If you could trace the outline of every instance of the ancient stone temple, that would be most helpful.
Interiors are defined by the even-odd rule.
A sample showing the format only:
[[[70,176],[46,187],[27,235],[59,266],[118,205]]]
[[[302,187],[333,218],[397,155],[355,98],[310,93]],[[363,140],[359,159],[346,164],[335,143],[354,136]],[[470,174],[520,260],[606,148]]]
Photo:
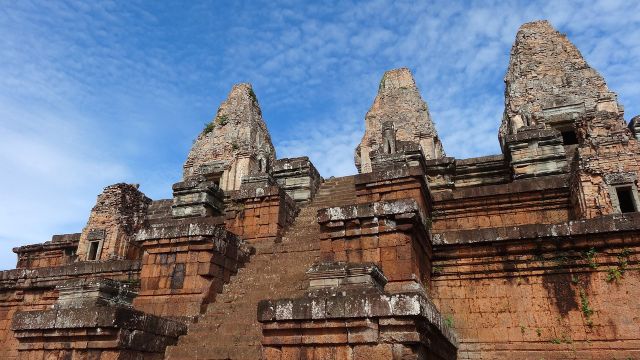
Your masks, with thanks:
[[[640,172],[639,117],[626,124],[622,107],[597,71],[589,66],[568,39],[543,20],[523,25],[517,33],[505,81],[505,109],[499,133],[502,154],[466,159],[447,158],[427,108],[408,69],[390,70],[383,75],[377,95],[365,119],[366,131],[354,154],[358,174],[324,180],[307,157],[278,159],[251,85],[235,85],[210,124],[199,134],[186,160],[182,180],[174,185],[172,199],[150,200],[133,184],[117,184],[104,188],[80,233],[53,236],[51,241],[16,248],[17,269],[0,272],[0,359],[305,359],[366,360],[383,359],[640,359],[640,198],[638,191]]]

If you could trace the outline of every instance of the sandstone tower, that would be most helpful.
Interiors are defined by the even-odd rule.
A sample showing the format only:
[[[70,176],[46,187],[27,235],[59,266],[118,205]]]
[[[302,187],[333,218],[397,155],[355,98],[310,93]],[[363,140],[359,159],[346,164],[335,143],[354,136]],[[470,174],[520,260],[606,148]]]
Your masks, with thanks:
[[[577,49],[545,20],[522,25],[516,36],[505,80],[505,107],[498,137],[503,153],[462,160],[446,156],[428,111],[408,69],[386,71],[365,121],[366,131],[354,155],[359,174],[323,180],[307,157],[278,159],[251,85],[236,84],[212,121],[197,138],[184,165],[184,178],[173,186],[172,199],[149,200],[134,184],[116,184],[103,189],[82,233],[54,235],[51,241],[15,248],[18,269],[0,272],[0,359],[325,359],[344,360],[375,359],[632,359],[640,357],[640,199],[638,191],[640,171],[639,118],[624,122],[623,108],[600,75],[588,65]]]
[[[215,117],[197,138],[190,152],[184,165],[184,179],[198,175],[204,175],[219,184],[222,190],[238,190],[243,177],[253,174],[267,173],[270,166],[273,166],[276,155],[267,127],[262,118],[261,110],[254,92],[250,84],[235,84],[227,98],[220,106]]]
[[[427,159],[433,159],[446,156],[430,116],[427,105],[421,97],[410,70],[406,68],[402,68],[386,72],[381,79],[377,95],[365,118],[365,133],[355,152],[355,164],[360,172],[372,172],[371,151],[375,152],[374,156],[378,154],[390,154],[401,152],[405,146],[413,144],[418,145],[424,153]]]
[[[556,129],[560,131],[572,131],[574,121],[582,114],[597,107],[610,106],[612,110],[617,109],[616,96],[608,88],[603,78],[587,64],[577,48],[562,34],[557,31],[546,21],[539,21],[523,25],[518,32],[511,53],[509,65],[505,79],[505,111],[500,130],[500,138],[504,139],[507,135],[518,133],[520,129],[535,126],[543,126],[547,129]]]

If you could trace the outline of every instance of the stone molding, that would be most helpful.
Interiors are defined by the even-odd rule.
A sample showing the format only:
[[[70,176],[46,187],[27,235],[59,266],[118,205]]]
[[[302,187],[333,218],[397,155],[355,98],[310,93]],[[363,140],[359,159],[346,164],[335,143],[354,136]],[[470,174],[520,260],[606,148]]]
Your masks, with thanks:
[[[132,294],[123,284],[105,279],[81,279],[64,283],[57,287],[62,294],[52,309],[18,312],[14,315],[11,328],[19,342],[18,351],[25,354],[43,356],[55,350],[80,351],[84,353],[94,353],[100,359],[103,351],[120,351],[127,350],[142,353],[163,353],[166,346],[175,344],[179,336],[186,333],[186,325],[179,322],[144,313],[133,309],[128,302]]]
[[[109,261],[79,262],[68,265],[48,268],[26,269],[18,269],[3,271],[0,272],[0,289],[40,288],[41,287],[49,288],[54,287],[62,281],[72,278],[93,277],[100,275],[115,277],[115,274],[135,279],[139,273],[141,266],[139,260],[111,260]]]
[[[640,230],[640,213],[627,213],[602,216],[597,218],[570,221],[566,223],[554,224],[534,224],[495,228],[453,231],[448,231],[440,233],[433,232],[431,236],[434,245],[446,245],[519,240],[580,236]]]
[[[374,264],[361,264],[328,262],[315,264],[308,272],[310,281],[322,277],[322,284],[314,283],[303,297],[292,299],[264,300],[258,304],[258,319],[263,325],[264,359],[274,360],[286,358],[285,354],[293,350],[303,353],[307,350],[314,351],[315,346],[330,346],[336,351],[347,354],[359,352],[366,348],[376,347],[378,356],[392,352],[393,356],[380,358],[407,359],[422,359],[428,354],[438,354],[442,359],[455,359],[458,345],[457,337],[428,297],[423,293],[399,293],[391,295],[381,291],[386,278]],[[337,356],[341,359],[349,357]]]

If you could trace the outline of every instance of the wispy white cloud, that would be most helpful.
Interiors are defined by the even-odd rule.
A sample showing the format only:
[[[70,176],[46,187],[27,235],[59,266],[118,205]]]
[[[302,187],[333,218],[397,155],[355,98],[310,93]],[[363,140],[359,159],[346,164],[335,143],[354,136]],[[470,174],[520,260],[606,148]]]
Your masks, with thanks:
[[[146,181],[141,187],[152,195],[165,194],[179,174],[180,153],[178,162],[167,154],[156,166],[137,166],[141,163],[152,164],[156,153],[162,154],[165,148],[176,148],[167,139],[170,132],[180,135],[184,129],[167,129],[168,115],[180,119],[174,112],[186,108],[172,81],[149,75],[169,73],[169,64],[158,60],[161,56],[138,62],[119,41],[124,18],[132,15],[134,20],[145,18],[144,13],[135,9],[115,9],[108,4],[62,3],[33,3],[24,1],[0,8],[0,47],[4,48],[0,62],[0,196],[3,206],[0,210],[0,268],[15,267],[15,259],[11,254],[11,247],[49,240],[52,234],[81,231],[98,194],[104,186],[121,181],[135,182]],[[154,138],[164,139],[166,143],[153,149]],[[171,161],[176,162],[173,173],[164,170]],[[190,142],[190,134],[184,133],[186,148]],[[139,105],[148,108],[140,112]]]
[[[2,176],[0,176],[0,194],[3,205],[0,209],[0,251],[3,255],[0,259],[0,269],[15,266],[15,259],[10,255],[12,247],[31,242],[43,242],[49,240],[53,229],[57,232],[75,232],[81,229],[86,218],[80,214],[87,214],[95,200],[96,192],[108,184],[131,177],[127,167],[102,153],[91,148],[83,138],[92,138],[91,134],[85,133],[77,123],[73,124],[73,113],[62,119],[50,114],[31,110],[26,112],[12,107],[5,99],[0,99],[0,139],[0,164],[2,164]]]
[[[253,66],[253,58],[240,59],[233,57],[227,59],[230,71],[252,78],[254,72],[259,72],[257,84],[267,95],[263,103],[297,107],[317,99],[330,99],[330,106],[321,112],[341,121],[361,121],[373,98],[376,82],[384,70],[400,66],[408,66],[413,69],[424,96],[429,104],[448,152],[458,157],[475,156],[498,152],[497,131],[502,111],[504,74],[511,45],[518,27],[524,22],[547,17],[582,48],[588,60],[606,76],[612,88],[637,88],[634,84],[637,79],[628,79],[629,70],[639,66],[631,63],[638,55],[637,46],[638,4],[626,2],[494,2],[470,3],[432,2],[425,4],[410,2],[377,2],[364,4],[337,6],[319,22],[317,5],[297,9],[293,20],[281,15],[280,22],[256,38],[240,38],[235,46],[251,50],[250,44],[274,44],[272,53],[266,45],[259,59],[272,57],[277,63],[267,60],[268,67]],[[296,28],[296,42],[279,42],[279,35]],[[354,119],[346,119],[338,112],[349,107],[360,114]],[[473,142],[460,142],[460,131],[473,134]],[[632,89],[622,100],[632,99],[636,91]],[[301,74],[310,82],[296,82]],[[318,76],[322,77],[316,83],[309,83]],[[632,104],[628,111],[638,111]],[[314,122],[295,119],[306,124]],[[315,118],[314,114],[307,114],[309,119]]]

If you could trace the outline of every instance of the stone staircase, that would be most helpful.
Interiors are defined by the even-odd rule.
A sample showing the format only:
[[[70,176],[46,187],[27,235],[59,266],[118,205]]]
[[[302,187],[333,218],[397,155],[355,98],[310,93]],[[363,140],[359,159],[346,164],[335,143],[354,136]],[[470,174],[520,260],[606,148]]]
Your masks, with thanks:
[[[295,297],[301,295],[306,289],[306,270],[319,258],[319,243],[320,229],[317,223],[317,212],[320,208],[352,204],[356,202],[353,177],[331,178],[322,184],[314,200],[302,209],[294,222],[284,235],[280,243],[268,242],[255,244],[256,253],[245,266],[232,279],[196,323],[189,325],[188,334],[180,338],[177,345],[167,348],[165,358],[171,360],[210,359],[256,360],[261,358],[261,326],[257,319],[257,304],[261,299]]]
[[[357,200],[356,200],[354,176],[346,176],[348,177],[331,178],[325,181],[320,187],[312,204],[312,206],[320,208],[355,204]]]

